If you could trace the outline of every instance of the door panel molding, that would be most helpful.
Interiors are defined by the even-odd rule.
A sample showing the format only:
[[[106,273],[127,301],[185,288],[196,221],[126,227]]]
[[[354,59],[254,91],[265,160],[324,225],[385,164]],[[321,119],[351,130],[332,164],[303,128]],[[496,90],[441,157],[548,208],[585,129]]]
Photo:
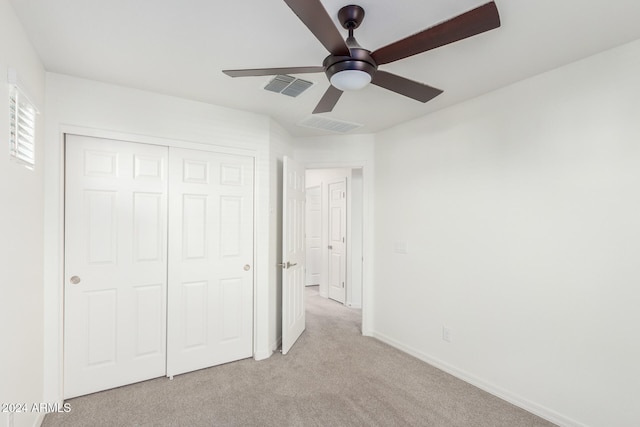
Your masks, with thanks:
[[[283,160],[283,231],[282,266],[283,270],[282,285],[282,353],[287,354],[306,327],[306,320],[304,294],[305,280],[305,241],[304,237],[305,229],[305,171],[302,165],[285,156]]]
[[[92,304],[101,306],[101,310],[82,310],[85,321],[80,321],[66,310],[61,325],[65,332],[61,346],[67,354],[62,358],[64,381],[61,388],[64,399],[169,374],[167,370],[167,249],[167,222],[169,147],[166,140],[159,140],[157,145],[126,140],[117,141],[100,137],[64,134],[65,151],[78,140],[89,141],[90,149],[75,160],[75,164],[89,160],[90,164],[77,167],[67,158],[65,172],[83,176],[92,183],[88,195],[81,198],[82,209],[92,208],[95,213],[93,223],[84,221],[66,207],[65,222],[95,229],[93,245],[82,244],[85,262],[100,272],[92,275],[68,262],[70,258],[66,252],[63,258],[65,288],[81,286],[71,284],[71,275],[79,277],[82,286],[97,276],[112,282],[122,283],[122,275],[108,272],[125,261],[146,266],[162,263],[164,273],[161,278],[153,278],[144,273],[134,271],[127,275],[130,291],[123,292],[119,289],[93,290]],[[215,250],[205,242],[193,242],[192,255],[205,259],[208,252],[225,251],[225,262],[242,256],[242,261],[234,260],[235,274],[227,274],[216,283],[207,281],[206,294],[224,300],[220,305],[227,308],[219,311],[219,336],[224,344],[223,355],[212,359],[209,366],[251,356],[254,352],[254,267],[255,261],[254,186],[255,158],[250,150],[235,149],[218,151],[220,147],[189,143],[180,143],[185,147],[199,146],[198,153],[218,157],[223,164],[215,174],[195,168],[190,173],[190,178],[201,183],[203,174],[219,181],[218,191],[224,188],[224,208],[207,210],[222,219],[223,224],[216,226],[207,222],[207,227],[224,235],[225,239],[218,239]],[[109,367],[108,381],[96,388],[95,384],[83,389],[71,386],[68,375],[74,375],[72,365],[82,366],[68,356],[68,340],[74,336],[65,329],[72,323],[88,329],[93,322],[96,333],[82,332],[85,337],[93,337],[92,350],[84,351],[94,367]],[[124,176],[133,189],[127,197],[119,197],[111,184]],[[136,375],[123,374],[113,367],[125,359],[141,363],[125,370]],[[138,147],[141,151],[123,158],[113,147]],[[123,352],[118,343],[129,335],[133,344]],[[240,341],[243,349],[241,353],[228,350]],[[66,195],[74,180],[67,176],[64,190]],[[233,242],[242,231],[246,244]],[[65,234],[64,247],[72,246],[71,239]],[[99,311],[113,315],[99,318],[95,316]],[[212,341],[208,334],[203,340],[205,344]],[[60,296],[66,302],[68,291]],[[121,214],[123,204],[127,214]],[[240,212],[245,212],[244,218],[239,218]],[[240,223],[249,226],[241,230]],[[238,167],[239,157],[244,163]],[[119,247],[126,243],[125,250]]]
[[[166,300],[166,252],[167,196],[166,166],[167,148],[127,142],[69,135],[66,142],[65,197],[64,345],[64,397],[68,398],[160,376],[165,374]],[[141,221],[141,214],[150,216],[151,221]],[[140,159],[155,159],[146,163]]]
[[[329,269],[328,280],[329,298],[339,302],[345,305],[346,299],[346,283],[347,279],[346,268],[346,264],[347,210],[346,196],[347,188],[347,180],[344,178],[337,181],[328,182],[328,208],[329,212],[328,219],[328,248],[329,254],[328,271]]]
[[[168,303],[167,376],[171,376],[253,356],[253,302],[254,290],[252,265],[254,265],[254,217],[253,204],[254,160],[249,157],[171,147],[169,151],[169,240],[172,244],[169,251],[168,276]]]

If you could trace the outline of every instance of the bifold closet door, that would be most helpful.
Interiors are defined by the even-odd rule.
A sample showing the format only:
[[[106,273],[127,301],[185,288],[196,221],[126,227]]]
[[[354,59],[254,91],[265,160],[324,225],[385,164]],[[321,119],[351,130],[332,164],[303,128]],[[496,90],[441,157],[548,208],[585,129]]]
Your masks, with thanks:
[[[253,176],[254,166],[252,157],[228,155],[203,151],[170,148],[169,183],[169,252],[167,377],[253,356]]]
[[[65,214],[64,397],[69,398],[165,375],[166,351],[167,216],[167,178],[168,148],[158,146],[70,135],[66,135],[65,190]]]

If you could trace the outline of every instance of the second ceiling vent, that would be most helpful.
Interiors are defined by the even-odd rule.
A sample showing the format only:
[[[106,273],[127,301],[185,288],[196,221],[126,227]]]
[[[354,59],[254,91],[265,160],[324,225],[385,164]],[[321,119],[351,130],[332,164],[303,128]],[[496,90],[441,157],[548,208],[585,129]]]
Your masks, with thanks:
[[[297,97],[313,85],[313,83],[302,79],[298,79],[289,75],[277,75],[263,88],[266,90],[283,94],[292,97]]]

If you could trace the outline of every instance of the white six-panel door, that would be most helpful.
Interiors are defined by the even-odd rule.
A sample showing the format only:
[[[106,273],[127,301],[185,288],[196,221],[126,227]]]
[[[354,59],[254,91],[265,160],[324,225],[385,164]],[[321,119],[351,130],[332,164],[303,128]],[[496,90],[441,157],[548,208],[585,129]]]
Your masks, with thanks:
[[[66,139],[65,247],[64,372],[64,397],[68,398],[164,375],[165,371],[167,234],[167,148],[155,146],[69,135]]]
[[[211,152],[170,148],[169,267],[169,309],[167,375],[171,376],[190,371],[253,356],[253,159],[249,157],[226,155]]]
[[[306,245],[306,285],[320,285],[322,273],[322,257],[323,253],[322,236],[322,186],[306,187],[306,217],[305,215],[306,231],[305,237]]]
[[[69,398],[165,375],[169,376],[252,356],[253,349],[253,158],[96,138],[67,135],[66,140],[65,191],[65,280],[64,341],[64,397]]]
[[[329,183],[328,187],[329,207],[329,266],[328,278],[329,298],[335,300],[344,304],[346,299],[346,289],[345,285],[346,279],[346,179],[337,182]]]
[[[282,314],[282,353],[287,354],[296,341],[305,329],[306,323],[304,295],[305,281],[305,241],[304,237],[305,229],[305,172],[303,166],[285,156],[283,162],[283,242],[282,265],[283,269],[282,282],[282,297],[283,301]]]

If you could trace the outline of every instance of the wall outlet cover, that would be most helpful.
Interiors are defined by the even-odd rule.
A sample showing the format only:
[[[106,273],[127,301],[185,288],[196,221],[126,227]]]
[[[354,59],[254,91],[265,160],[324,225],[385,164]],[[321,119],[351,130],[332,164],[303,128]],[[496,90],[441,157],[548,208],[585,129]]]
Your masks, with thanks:
[[[442,339],[447,342],[451,342],[451,332],[449,328],[445,327],[443,327],[442,330]]]

